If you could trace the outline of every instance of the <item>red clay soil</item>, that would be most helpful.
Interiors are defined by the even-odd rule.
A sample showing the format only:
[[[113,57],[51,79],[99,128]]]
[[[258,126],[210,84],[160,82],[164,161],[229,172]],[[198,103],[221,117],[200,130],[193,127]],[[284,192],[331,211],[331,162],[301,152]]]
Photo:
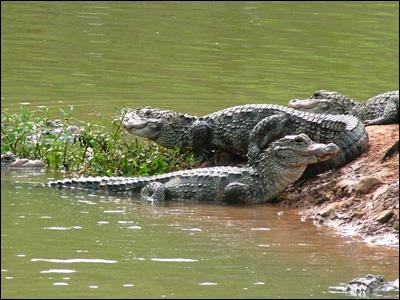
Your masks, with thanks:
[[[317,224],[330,226],[334,228],[340,233],[357,237],[369,243],[394,246],[398,247],[399,241],[399,153],[383,162],[381,160],[386,150],[399,139],[399,124],[366,127],[369,134],[369,150],[357,159],[337,170],[324,173],[301,184],[296,184],[286,189],[279,197],[281,207],[297,208],[303,220],[312,220]]]

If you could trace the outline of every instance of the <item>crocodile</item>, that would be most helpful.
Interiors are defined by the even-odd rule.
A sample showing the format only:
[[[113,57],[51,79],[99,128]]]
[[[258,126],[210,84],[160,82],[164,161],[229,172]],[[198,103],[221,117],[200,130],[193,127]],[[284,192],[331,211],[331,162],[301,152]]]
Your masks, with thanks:
[[[338,92],[332,91],[321,90],[314,93],[310,98],[301,100],[297,99],[289,100],[288,107],[314,113],[339,114],[348,114],[356,116],[363,120],[365,125],[379,125],[399,123],[399,91],[391,91],[377,95],[369,99],[362,103],[357,102]]]
[[[334,287],[330,287],[331,290],[336,291],[348,293],[356,296],[359,295],[372,294],[377,292],[381,292],[398,291],[399,289],[399,280],[397,279],[393,281],[388,281],[381,275],[368,274],[365,276],[353,279],[346,284],[341,286]]]
[[[19,158],[12,152],[8,152],[6,153],[1,155],[1,168],[8,169],[6,168],[15,169],[42,169],[46,166],[45,162],[37,159],[31,160],[33,159]]]
[[[37,143],[43,138],[53,138],[57,137],[61,141],[73,142],[74,143],[79,140],[83,132],[83,128],[73,125],[68,125],[64,124],[62,120],[58,119],[53,120],[48,120],[43,124],[32,123],[32,132],[27,137],[27,141],[33,144]]]
[[[177,148],[191,151],[204,160],[208,160],[214,151],[224,151],[248,159],[249,163],[266,147],[273,141],[287,135],[305,133],[313,140],[320,143],[335,143],[341,150],[337,156],[329,160],[308,166],[304,176],[306,178],[325,171],[342,166],[362,154],[368,147],[368,135],[361,121],[354,116],[336,115],[326,115],[303,112],[294,109],[272,104],[249,104],[224,109],[201,117],[179,113],[169,110],[147,107],[129,111],[122,117],[122,123],[126,130],[131,134],[149,139],[167,148]]]
[[[292,108],[308,112],[334,114],[348,114],[356,116],[362,120],[365,126],[375,125],[394,124],[399,123],[399,91],[391,91],[377,95],[369,99],[362,103],[357,102],[338,92],[332,91],[321,90],[316,92],[310,98],[301,100],[297,99],[293,99],[289,101],[288,106]],[[386,159],[399,151],[399,140],[395,144],[386,151],[382,160]]]
[[[339,153],[339,148],[333,143],[325,144],[313,142],[306,134],[288,135],[270,144],[252,164],[240,167],[222,166],[179,171],[153,176],[131,177],[84,177],[51,181],[47,185],[52,187],[82,189],[98,189],[110,192],[135,193],[139,191],[142,200],[154,203],[165,200],[181,200],[226,202],[263,203],[272,199],[288,186],[300,178],[308,164],[323,161],[331,158]]]

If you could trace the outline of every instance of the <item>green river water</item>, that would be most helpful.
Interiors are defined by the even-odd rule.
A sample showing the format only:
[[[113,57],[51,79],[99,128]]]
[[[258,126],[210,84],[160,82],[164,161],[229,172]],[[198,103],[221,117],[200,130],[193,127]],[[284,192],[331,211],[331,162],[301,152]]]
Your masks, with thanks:
[[[53,111],[73,105],[76,117],[84,120],[113,119],[115,108],[149,105],[200,115],[234,105],[253,103],[276,103],[286,106],[288,99],[306,97],[318,89],[336,90],[360,101],[383,92],[399,88],[399,2],[252,2],[109,2],[105,1],[59,2],[16,2],[2,1],[1,9],[1,110],[10,112],[48,107]],[[398,249],[369,245],[301,220],[296,211],[281,209],[273,205],[229,206],[174,202],[152,207],[134,198],[61,191],[39,185],[61,174],[1,171],[1,298],[349,298],[353,296],[330,291],[329,287],[369,273],[380,274],[391,281],[399,276]]]

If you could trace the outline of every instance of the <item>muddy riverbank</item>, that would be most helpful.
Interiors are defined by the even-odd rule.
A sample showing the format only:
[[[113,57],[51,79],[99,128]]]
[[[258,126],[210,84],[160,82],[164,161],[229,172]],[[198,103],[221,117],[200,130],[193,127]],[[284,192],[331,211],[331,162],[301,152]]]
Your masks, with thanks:
[[[315,224],[330,226],[342,234],[356,237],[373,244],[398,246],[399,220],[399,154],[395,155],[383,162],[381,161],[386,150],[397,141],[399,134],[399,125],[393,125],[371,126],[366,128],[369,134],[369,150],[360,157],[339,170],[327,172],[319,175],[302,184],[298,184],[288,188],[279,196],[280,206],[298,209],[303,220],[312,220]]]

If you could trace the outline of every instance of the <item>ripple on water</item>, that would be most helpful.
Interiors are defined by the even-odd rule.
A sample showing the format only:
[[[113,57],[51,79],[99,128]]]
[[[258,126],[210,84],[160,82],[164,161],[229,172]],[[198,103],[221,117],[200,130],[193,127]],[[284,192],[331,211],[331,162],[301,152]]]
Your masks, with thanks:
[[[58,286],[68,286],[69,284],[65,282],[54,282],[53,285]]]
[[[94,205],[98,203],[92,201],[86,200],[78,200],[79,203],[83,203],[91,205]]]
[[[80,226],[65,227],[59,226],[53,226],[51,227],[44,227],[44,229],[49,230],[65,230],[78,229],[82,229],[82,227]]]
[[[107,221],[98,221],[97,224],[109,224],[109,222]]]
[[[40,261],[56,263],[105,263],[109,264],[112,263],[116,263],[119,262],[115,260],[97,259],[83,259],[79,258],[75,259],[46,259],[38,258],[34,258],[30,260],[33,262],[35,262]]]
[[[133,225],[134,226],[129,226],[126,228],[131,229],[142,229],[142,227],[141,226]]]
[[[73,273],[77,272],[76,270],[66,269],[50,269],[48,270],[43,270],[39,272],[42,273],[59,273],[63,274],[68,273]]]
[[[194,259],[180,258],[151,258],[152,261],[165,262],[196,262],[199,260]]]
[[[185,231],[199,232],[203,231],[199,228],[183,228],[180,230]]]
[[[204,286],[214,286],[218,285],[218,283],[212,282],[203,282],[199,283],[199,285]]]
[[[125,211],[123,210],[105,210],[104,213],[125,213]]]

